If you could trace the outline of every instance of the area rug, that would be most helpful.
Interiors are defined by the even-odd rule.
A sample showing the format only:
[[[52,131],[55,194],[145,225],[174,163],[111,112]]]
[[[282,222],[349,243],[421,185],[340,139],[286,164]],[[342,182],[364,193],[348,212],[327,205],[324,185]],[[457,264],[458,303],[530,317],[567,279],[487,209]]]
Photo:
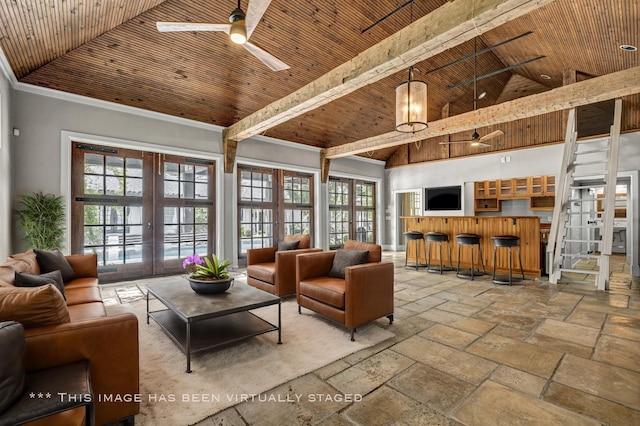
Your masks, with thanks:
[[[277,332],[271,332],[223,347],[194,354],[191,361],[192,373],[186,373],[186,357],[154,321],[146,325],[146,302],[140,301],[127,305],[111,306],[107,308],[110,316],[127,311],[133,312],[139,318],[140,362],[140,388],[141,412],[135,419],[137,425],[191,425],[253,396],[265,393],[277,386],[327,365],[348,355],[393,337],[393,333],[381,327],[385,322],[368,324],[358,329],[355,342],[351,342],[349,332],[345,329],[320,317],[306,308],[298,315],[295,298],[282,302],[282,345],[277,345]],[[269,322],[277,323],[277,305],[251,311]],[[153,305],[154,310],[162,305]]]

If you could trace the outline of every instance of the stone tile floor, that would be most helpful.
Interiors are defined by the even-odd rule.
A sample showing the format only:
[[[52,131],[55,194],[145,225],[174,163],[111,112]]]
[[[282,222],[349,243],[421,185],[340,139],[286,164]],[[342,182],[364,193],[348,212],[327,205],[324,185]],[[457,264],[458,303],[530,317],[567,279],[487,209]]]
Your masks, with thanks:
[[[545,278],[527,279],[511,287],[492,284],[490,274],[471,280],[456,278],[454,271],[441,275],[404,268],[404,253],[384,252],[384,259],[395,262],[395,323],[389,326],[384,318],[378,324],[395,332],[394,338],[359,352],[266,392],[270,396],[280,396],[279,400],[268,402],[243,402],[200,422],[198,426],[227,425],[504,425],[640,425],[640,279],[631,278],[623,256],[615,256],[611,266],[612,276],[610,292],[596,291],[590,276],[572,277],[573,282],[550,285]],[[144,297],[146,280],[102,286],[102,294],[106,304],[127,303]],[[339,400],[336,395],[353,396],[355,401]]]

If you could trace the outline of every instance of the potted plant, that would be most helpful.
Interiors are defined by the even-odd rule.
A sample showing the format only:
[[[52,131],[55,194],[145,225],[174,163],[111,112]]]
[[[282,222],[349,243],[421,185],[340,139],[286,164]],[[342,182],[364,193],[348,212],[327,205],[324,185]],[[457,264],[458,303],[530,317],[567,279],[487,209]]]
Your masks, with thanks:
[[[64,212],[63,197],[39,192],[29,195],[21,196],[20,202],[24,208],[16,211],[26,236],[27,244],[27,248],[33,248],[45,250],[50,250],[58,248],[62,248],[63,243],[64,227],[63,228],[65,214]]]
[[[229,269],[231,265],[231,261],[227,259],[219,260],[215,254],[212,254],[208,257],[201,258],[197,253],[192,256],[188,256],[183,262],[183,266],[187,273],[187,277],[193,290],[198,293],[205,294],[213,294],[225,292],[233,283],[233,279],[229,274]]]

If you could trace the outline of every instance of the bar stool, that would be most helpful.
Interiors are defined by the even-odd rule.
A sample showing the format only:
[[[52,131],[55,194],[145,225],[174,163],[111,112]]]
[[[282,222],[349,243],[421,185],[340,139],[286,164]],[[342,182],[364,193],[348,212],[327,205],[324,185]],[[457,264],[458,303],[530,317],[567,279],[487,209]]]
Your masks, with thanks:
[[[481,246],[480,243],[481,235],[464,233],[456,235],[456,239],[458,246],[458,260],[456,277],[469,278],[474,281],[474,276],[479,276],[486,273],[484,266]],[[461,246],[471,246],[471,264],[468,274],[462,273],[460,271]],[[479,258],[482,268],[482,273],[477,272],[475,271],[474,254],[474,247],[478,245]]]
[[[494,248],[493,265],[493,276],[492,281],[497,284],[508,284],[511,286],[513,282],[513,274],[512,270],[513,258],[513,248],[518,247],[518,257],[520,265],[522,280],[525,280],[522,264],[520,246],[520,239],[518,236],[508,235],[501,235],[499,236],[493,236],[492,239]],[[509,277],[508,281],[499,279],[496,278],[496,268],[497,248],[504,248],[509,248]],[[520,281],[520,279],[516,279],[516,281]]]
[[[441,275],[443,271],[452,271],[453,269],[451,257],[451,246],[448,234],[437,232],[428,232],[425,234],[427,243],[427,272],[439,272]],[[439,243],[440,253],[440,262],[439,269],[433,268],[431,265],[431,243]],[[448,268],[443,266],[443,252],[442,245],[446,242],[448,246],[448,254],[450,265]]]
[[[408,257],[409,243],[414,240],[415,244],[415,257],[416,255],[415,264],[415,268],[417,271],[419,266],[425,266],[419,264],[419,255],[420,241],[422,241],[422,245],[424,250],[425,257],[426,259],[426,247],[424,241],[424,233],[417,231],[408,231],[403,234],[405,237],[406,252],[405,255],[405,268],[407,267]]]

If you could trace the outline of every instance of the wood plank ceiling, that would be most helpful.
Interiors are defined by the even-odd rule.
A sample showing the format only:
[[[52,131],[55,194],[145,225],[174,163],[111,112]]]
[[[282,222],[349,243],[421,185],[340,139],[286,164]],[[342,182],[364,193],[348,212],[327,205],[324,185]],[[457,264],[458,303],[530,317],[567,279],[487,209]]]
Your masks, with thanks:
[[[383,0],[372,2],[349,2],[333,0],[272,1],[250,40],[291,66],[289,70],[273,72],[222,33],[201,32],[159,33],[155,21],[225,22],[237,3],[233,0],[145,0],[138,1],[27,0],[0,2],[0,45],[18,81],[227,127],[312,81],[444,4],[447,0],[418,0],[368,31],[362,30],[407,1]],[[618,47],[624,44],[640,46],[638,0],[557,0],[478,37],[478,51],[531,30],[531,34],[477,57],[477,75],[487,74],[540,56],[544,58],[476,82],[479,91],[488,93],[478,104],[480,108],[562,86],[564,70],[572,69],[589,78],[639,66],[639,52],[625,52]],[[266,131],[267,136],[323,148],[334,147],[394,130],[394,87],[406,78],[406,72],[400,72]],[[436,72],[428,72],[474,52],[474,42],[468,41],[416,65],[429,85],[429,121],[439,120],[446,104],[452,116],[473,110],[473,85],[447,88],[473,78],[473,60],[466,60]],[[552,115],[487,128],[481,131],[502,130],[506,133],[481,152],[486,152],[556,142],[562,138],[562,119]],[[469,139],[467,132],[430,139],[421,144],[383,149],[363,155],[387,161],[389,166],[475,154],[478,150],[462,143],[444,151],[439,141]],[[627,104],[625,130],[640,129],[639,97],[635,96]],[[242,7],[246,12],[247,2],[242,0]]]

